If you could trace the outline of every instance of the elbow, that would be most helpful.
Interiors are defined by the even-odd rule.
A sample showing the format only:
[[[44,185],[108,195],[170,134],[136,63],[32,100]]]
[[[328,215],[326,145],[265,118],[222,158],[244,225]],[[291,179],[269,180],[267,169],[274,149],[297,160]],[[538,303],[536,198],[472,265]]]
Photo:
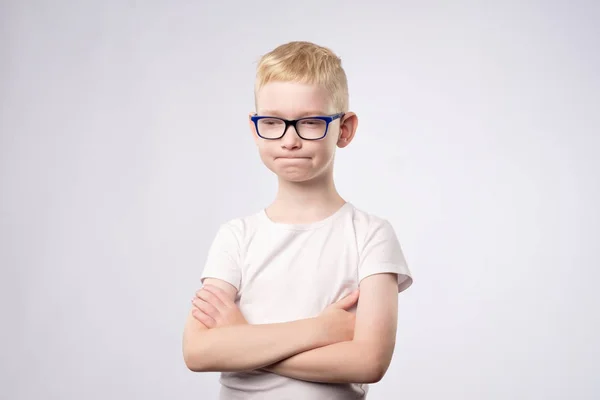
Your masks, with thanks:
[[[183,356],[184,362],[186,366],[190,371],[195,372],[207,372],[211,371],[211,366],[206,362],[208,359],[202,350],[196,346],[193,347],[184,345],[183,350]]]
[[[375,364],[377,365],[371,367],[367,375],[367,382],[365,383],[374,384],[380,382],[383,378],[384,377],[387,370],[388,369],[383,366],[379,365]]]
[[[393,346],[382,346],[381,342],[370,340],[353,340],[356,344],[361,367],[359,372],[360,376],[358,378],[362,381],[355,383],[372,384],[380,382],[384,377],[391,363],[393,352]]]
[[[380,382],[383,378],[387,370],[381,366],[375,364],[365,368],[364,376],[361,383],[368,384],[374,384]]]
[[[184,353],[184,361],[186,366],[190,371],[195,372],[205,372],[205,369],[195,356],[191,354]]]
[[[374,384],[379,382],[382,380],[386,373],[390,363],[385,361],[385,357],[374,357],[371,361],[364,364],[365,366],[364,383],[369,384]]]

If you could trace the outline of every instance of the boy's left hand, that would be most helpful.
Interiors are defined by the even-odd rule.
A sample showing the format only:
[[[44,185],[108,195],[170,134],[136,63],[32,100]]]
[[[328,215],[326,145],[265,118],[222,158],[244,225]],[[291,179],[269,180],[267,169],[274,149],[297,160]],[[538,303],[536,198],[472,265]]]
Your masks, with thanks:
[[[202,323],[209,329],[233,325],[247,324],[246,320],[237,306],[227,295],[223,290],[215,286],[209,285],[205,285],[203,288],[196,292],[196,296],[192,300],[194,308],[192,313],[195,318]]]

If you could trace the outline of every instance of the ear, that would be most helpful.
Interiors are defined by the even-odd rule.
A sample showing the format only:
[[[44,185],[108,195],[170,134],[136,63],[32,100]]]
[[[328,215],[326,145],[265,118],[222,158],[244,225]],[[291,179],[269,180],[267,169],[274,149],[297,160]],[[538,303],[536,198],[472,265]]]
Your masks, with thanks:
[[[343,148],[348,146],[353,139],[355,135],[357,129],[358,123],[358,118],[356,114],[352,112],[347,112],[342,118],[340,124],[340,131],[337,143],[338,148]]]

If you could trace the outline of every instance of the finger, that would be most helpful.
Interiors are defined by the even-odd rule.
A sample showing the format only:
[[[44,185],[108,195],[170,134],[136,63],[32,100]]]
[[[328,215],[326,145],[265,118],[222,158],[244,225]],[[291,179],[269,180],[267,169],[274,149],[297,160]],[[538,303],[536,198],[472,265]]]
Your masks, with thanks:
[[[214,294],[205,287],[204,287],[196,293],[196,296],[201,299],[219,309],[223,308],[224,306],[223,302]]]
[[[204,324],[207,328],[211,329],[216,327],[216,321],[212,318],[196,308],[192,309],[192,314],[195,319]]]
[[[216,307],[198,298],[196,298],[192,300],[192,304],[198,309],[207,315],[211,317],[216,320],[220,314]]]
[[[204,288],[205,289],[217,297],[224,305],[230,306],[235,303],[233,303],[228,296],[225,291],[218,287],[211,285],[205,285]]]
[[[355,305],[358,300],[359,296],[359,290],[357,289],[350,294],[335,303],[335,305],[339,308],[347,310],[348,309]]]

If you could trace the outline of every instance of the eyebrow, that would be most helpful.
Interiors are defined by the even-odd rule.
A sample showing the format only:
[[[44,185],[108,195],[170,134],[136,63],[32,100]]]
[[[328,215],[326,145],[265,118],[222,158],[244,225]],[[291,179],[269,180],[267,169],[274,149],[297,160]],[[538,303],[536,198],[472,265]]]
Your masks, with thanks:
[[[329,115],[329,114],[322,111],[312,111],[308,112],[304,112],[297,116],[297,118],[301,118],[309,116],[322,116]],[[269,116],[273,116],[283,118],[280,112],[273,110],[263,110],[259,115]]]

